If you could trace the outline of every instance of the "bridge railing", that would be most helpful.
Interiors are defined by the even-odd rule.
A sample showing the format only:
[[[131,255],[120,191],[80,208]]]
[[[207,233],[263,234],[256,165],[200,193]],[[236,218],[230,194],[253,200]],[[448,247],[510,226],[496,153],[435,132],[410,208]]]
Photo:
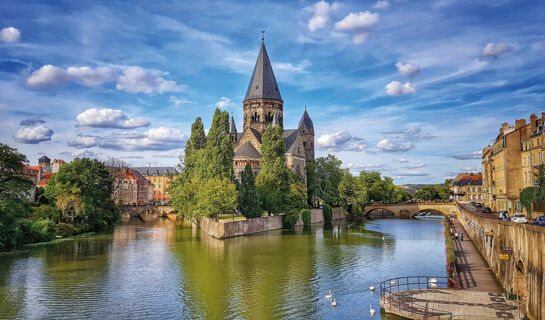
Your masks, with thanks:
[[[400,314],[407,314],[424,316],[425,313],[429,318],[438,319],[451,319],[452,313],[442,310],[436,310],[428,308],[423,301],[419,301],[406,292],[410,290],[424,290],[442,288],[448,288],[450,278],[441,276],[410,276],[408,277],[400,277],[386,280],[381,283],[380,288],[381,293],[380,300],[382,307],[392,310],[397,309]]]

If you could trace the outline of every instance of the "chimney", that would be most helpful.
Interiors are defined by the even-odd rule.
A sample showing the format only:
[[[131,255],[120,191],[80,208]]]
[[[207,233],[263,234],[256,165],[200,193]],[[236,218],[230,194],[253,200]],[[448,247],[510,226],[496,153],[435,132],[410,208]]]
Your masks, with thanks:
[[[520,120],[515,120],[515,129],[518,129],[523,127],[526,126],[526,120],[524,119],[518,119]]]
[[[534,113],[530,115],[530,132],[532,133],[536,130],[537,122],[537,117],[535,113]],[[542,112],[542,116],[543,118],[543,114]]]

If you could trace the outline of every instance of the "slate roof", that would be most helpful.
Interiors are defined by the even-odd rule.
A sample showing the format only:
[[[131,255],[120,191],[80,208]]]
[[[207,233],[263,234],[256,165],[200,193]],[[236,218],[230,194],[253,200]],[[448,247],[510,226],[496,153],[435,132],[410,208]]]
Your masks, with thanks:
[[[237,133],[237,131],[235,123],[233,116],[231,116],[230,121],[230,128],[229,133]]]
[[[249,129],[254,135],[256,137],[260,144],[262,143],[261,135],[258,130],[257,130],[254,128],[249,128]]]
[[[179,174],[175,167],[134,167],[130,170],[137,171],[142,175],[145,176],[165,176],[170,174],[171,175],[175,175]]]
[[[263,42],[257,59],[244,101],[251,99],[256,99],[265,98],[281,100],[282,102],[282,99],[274,74],[266,49]]]
[[[307,128],[309,130],[312,132],[314,132],[313,123],[305,108],[305,110],[299,123],[299,127],[304,124]]]
[[[237,151],[235,154],[235,157],[254,158],[261,158],[262,156],[252,144],[248,141],[246,141]]]
[[[287,153],[291,153],[293,152],[294,142],[296,141],[298,134],[298,130],[296,129],[289,129],[283,131],[283,137],[285,141],[286,145],[286,151]]]
[[[50,160],[50,158],[48,158],[48,157],[44,155],[45,156],[40,157],[39,160]]]

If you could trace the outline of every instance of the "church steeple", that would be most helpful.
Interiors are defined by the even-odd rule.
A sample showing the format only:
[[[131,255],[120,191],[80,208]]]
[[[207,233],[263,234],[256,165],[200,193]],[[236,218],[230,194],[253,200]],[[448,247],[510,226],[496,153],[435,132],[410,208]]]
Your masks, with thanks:
[[[249,85],[243,103],[243,131],[251,128],[262,134],[274,121],[283,128],[283,102],[265,46],[263,36],[262,43]],[[276,120],[272,119],[276,116]]]
[[[246,94],[244,101],[251,99],[274,99],[282,101],[282,99],[267,52],[267,51],[263,40],[261,47]]]

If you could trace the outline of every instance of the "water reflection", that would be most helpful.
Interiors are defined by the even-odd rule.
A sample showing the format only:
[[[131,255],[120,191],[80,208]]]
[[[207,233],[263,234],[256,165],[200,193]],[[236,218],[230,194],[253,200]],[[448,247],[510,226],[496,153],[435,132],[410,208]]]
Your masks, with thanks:
[[[292,231],[280,230],[247,237],[219,240],[209,237],[191,224],[163,219],[148,223],[132,219],[116,227],[112,234],[96,236],[43,245],[20,252],[0,255],[0,317],[33,319],[40,318],[72,319],[77,318],[128,319],[169,318],[213,319],[321,319],[368,318],[370,302],[378,310],[379,291],[371,294],[367,289],[372,281],[377,287],[381,280],[397,276],[423,274],[444,275],[444,241],[442,237],[442,222],[431,220],[377,220],[362,224],[348,224],[344,222],[314,225]],[[331,289],[339,304],[334,310],[324,297]]]

